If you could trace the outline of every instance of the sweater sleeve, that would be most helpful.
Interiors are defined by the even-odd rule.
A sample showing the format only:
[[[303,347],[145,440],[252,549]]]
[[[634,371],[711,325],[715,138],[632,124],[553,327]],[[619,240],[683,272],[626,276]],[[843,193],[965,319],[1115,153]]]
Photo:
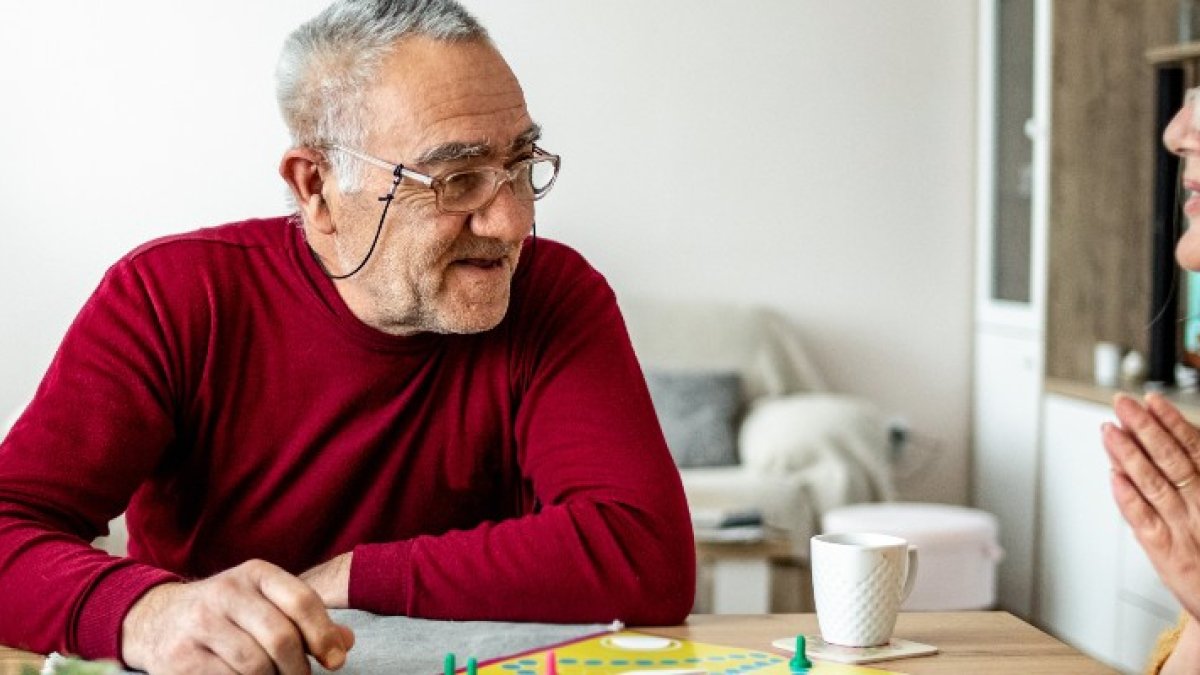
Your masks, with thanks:
[[[1183,629],[1188,619],[1188,614],[1183,612],[1177,625],[1161,634],[1158,638],[1145,670],[1146,675],[1158,675],[1175,648],[1179,640]]]
[[[679,475],[668,451],[614,296],[603,278],[571,251],[561,275],[545,285],[557,289],[535,297],[536,306],[514,307],[522,322],[519,370],[527,373],[514,423],[521,470],[538,504],[533,513],[460,531],[399,542],[358,546],[353,553],[350,589],[351,606],[376,612],[436,618],[562,622],[606,622],[618,619],[630,624],[657,625],[678,623],[686,617],[694,602],[695,556],[691,525]]]
[[[0,643],[42,653],[56,650],[92,658],[120,658],[119,630],[127,609],[151,586],[176,578],[167,572],[127,559],[114,558],[88,544],[104,531],[108,521],[124,510],[134,489],[153,468],[172,435],[163,333],[153,316],[150,299],[129,265],[119,264],[110,270],[68,331],[31,403],[0,445],[0,599]]]

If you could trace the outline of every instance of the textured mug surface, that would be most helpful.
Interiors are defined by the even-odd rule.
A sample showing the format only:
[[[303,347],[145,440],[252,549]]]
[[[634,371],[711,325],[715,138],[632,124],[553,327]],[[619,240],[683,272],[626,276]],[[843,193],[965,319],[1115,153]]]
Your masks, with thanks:
[[[916,549],[901,538],[887,535],[862,533],[840,533],[813,536],[811,540],[811,567],[817,616],[822,638],[829,643],[854,647],[885,645],[890,640],[900,605],[911,590],[916,577]]]

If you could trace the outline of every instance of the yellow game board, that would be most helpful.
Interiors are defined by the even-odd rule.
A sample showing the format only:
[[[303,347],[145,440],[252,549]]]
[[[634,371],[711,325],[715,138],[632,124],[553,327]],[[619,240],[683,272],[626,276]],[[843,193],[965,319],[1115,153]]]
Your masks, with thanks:
[[[650,635],[633,631],[621,631],[594,636],[513,656],[485,662],[478,669],[479,675],[547,675],[547,653],[555,652],[558,675],[659,675],[693,673],[736,675],[751,673],[766,675],[792,675],[788,658],[768,651],[725,646]],[[813,662],[813,667],[807,671],[810,675],[896,675],[892,671],[828,662]]]

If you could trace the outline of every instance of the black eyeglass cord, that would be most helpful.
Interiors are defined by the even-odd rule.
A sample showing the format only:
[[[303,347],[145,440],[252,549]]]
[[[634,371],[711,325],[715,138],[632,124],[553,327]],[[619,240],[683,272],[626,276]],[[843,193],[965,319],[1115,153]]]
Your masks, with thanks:
[[[537,238],[536,221],[533,221],[531,228],[529,259],[527,265],[527,267],[532,265],[536,252]]]
[[[372,243],[367,253],[359,264],[354,269],[347,273],[338,275],[332,274],[324,262],[311,245],[306,243],[313,258],[326,276],[332,280],[344,280],[358,273],[365,265],[370,258],[379,240],[389,207],[394,198],[394,194],[403,178],[403,165],[397,165],[394,171],[394,180],[387,194],[378,198],[378,200],[386,203],[380,217]],[[529,259],[527,265],[531,265],[535,257],[537,241],[536,221],[533,221],[531,229]]]
[[[313,248],[309,245],[310,252],[326,276],[333,280],[344,280],[358,273],[365,265],[370,258],[378,243],[389,207],[394,198],[394,194],[403,178],[404,165],[397,165],[393,173],[394,179],[388,193],[377,200],[386,203],[381,214],[371,246],[362,260],[354,269],[347,273],[338,275],[331,274],[324,262]]]

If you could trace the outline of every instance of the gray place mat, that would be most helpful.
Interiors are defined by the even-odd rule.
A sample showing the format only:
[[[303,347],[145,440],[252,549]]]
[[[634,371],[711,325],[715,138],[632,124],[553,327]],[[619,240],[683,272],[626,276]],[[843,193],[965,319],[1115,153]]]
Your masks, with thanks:
[[[465,622],[424,620],[405,617],[382,616],[356,610],[331,610],[333,620],[355,631],[356,644],[349,654],[345,666],[339,671],[326,671],[310,657],[314,673],[346,675],[438,675],[442,673],[445,655],[450,652],[456,655],[458,668],[464,667],[469,656],[481,662],[563,642],[609,630],[611,626],[598,624],[549,624],[469,621]],[[48,660],[46,672],[53,672],[68,660],[54,653]],[[90,671],[111,675],[137,675],[113,666],[102,670]]]
[[[355,632],[356,644],[349,654],[346,665],[336,673],[340,675],[392,674],[436,675],[442,673],[445,655],[450,652],[455,653],[459,668],[465,666],[467,657],[474,657],[480,662],[603,632],[611,627],[600,624],[553,624],[463,621],[439,621],[378,615],[356,610],[335,610],[330,613],[335,621],[349,627]],[[314,673],[331,673],[314,662]]]

